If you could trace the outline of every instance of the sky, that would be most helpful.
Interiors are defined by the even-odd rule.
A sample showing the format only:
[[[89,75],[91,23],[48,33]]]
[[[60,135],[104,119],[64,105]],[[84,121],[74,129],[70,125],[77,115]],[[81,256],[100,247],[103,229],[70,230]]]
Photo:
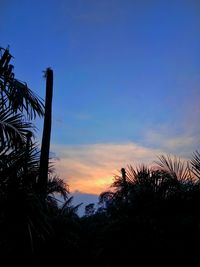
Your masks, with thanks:
[[[200,110],[200,2],[196,0],[67,0],[20,0],[1,0],[0,33],[0,47],[10,46],[10,52],[14,57],[15,73],[17,78],[28,83],[29,87],[43,98],[45,93],[45,81],[43,77],[43,71],[50,66],[54,72],[53,121],[51,145],[52,154],[55,158],[55,165],[57,173],[69,184],[71,192],[90,195],[96,195],[108,189],[113,180],[113,175],[117,174],[120,169],[128,164],[136,165],[141,163],[150,164],[161,154],[170,154],[177,155],[183,158],[190,158],[193,152],[200,148],[200,126],[199,122]],[[37,136],[40,141],[42,129],[42,121],[36,120],[38,131]]]

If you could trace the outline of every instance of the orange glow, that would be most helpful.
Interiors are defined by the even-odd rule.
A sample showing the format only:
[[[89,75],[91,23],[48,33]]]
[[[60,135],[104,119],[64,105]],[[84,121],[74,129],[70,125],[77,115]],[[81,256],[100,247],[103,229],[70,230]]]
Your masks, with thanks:
[[[113,179],[113,177],[101,177],[103,178],[94,177],[92,182],[89,180],[85,180],[74,182],[72,181],[74,180],[70,180],[70,191],[73,192],[78,190],[78,191],[86,193],[96,194],[98,195],[103,192],[109,189]]]
[[[133,143],[127,144],[95,144],[75,146],[63,146],[55,145],[50,148],[61,158],[55,164],[57,174],[68,183],[70,192],[78,191],[84,193],[95,194],[99,194],[107,190],[109,190],[114,178],[114,175],[119,174],[119,170],[123,167],[125,167],[129,164],[135,165],[143,163],[149,164],[155,159],[156,155],[163,154],[163,152],[159,150],[146,148]]]
[[[77,162],[74,162],[74,165],[70,164],[71,168],[70,170],[69,165],[69,164],[66,159],[61,159],[56,165],[56,169],[61,172],[60,173],[60,177],[64,179],[69,184],[70,192],[78,191],[86,193],[97,194],[99,194],[104,191],[109,189],[110,185],[112,184],[113,178],[112,174],[113,174],[115,170],[110,170],[107,168],[106,170],[102,170],[95,167],[96,166],[92,167],[84,165],[83,165]],[[77,166],[79,169],[78,173],[77,171]],[[74,170],[72,169],[74,166]],[[111,174],[110,176],[107,174]]]

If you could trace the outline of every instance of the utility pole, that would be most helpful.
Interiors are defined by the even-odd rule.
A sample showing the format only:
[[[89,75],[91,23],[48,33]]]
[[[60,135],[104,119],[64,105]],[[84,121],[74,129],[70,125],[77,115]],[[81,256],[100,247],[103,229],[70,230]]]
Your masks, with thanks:
[[[41,150],[40,160],[39,177],[38,181],[39,193],[40,191],[42,197],[45,198],[46,196],[47,191],[48,173],[49,154],[50,146],[51,129],[52,119],[52,107],[53,87],[53,71],[51,68],[47,68],[45,78],[46,76],[46,87],[45,106],[45,110],[44,121],[43,132]]]

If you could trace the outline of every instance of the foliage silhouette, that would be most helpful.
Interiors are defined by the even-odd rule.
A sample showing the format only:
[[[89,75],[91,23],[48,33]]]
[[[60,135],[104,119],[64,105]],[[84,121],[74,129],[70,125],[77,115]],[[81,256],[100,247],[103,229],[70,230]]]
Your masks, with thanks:
[[[44,106],[40,98],[33,92],[29,89],[26,83],[21,82],[15,78],[13,71],[14,67],[10,62],[12,57],[8,49],[1,48],[0,51],[1,55],[0,60],[0,104],[1,108],[0,113],[0,142],[1,146],[15,146],[16,143],[19,147],[20,142],[24,143],[26,140],[26,134],[31,130],[33,130],[33,126],[25,120],[31,120],[37,116],[37,115],[41,117],[44,115]]]
[[[2,254],[6,260],[11,259],[13,254],[19,262],[26,261],[26,258],[36,260],[38,255],[42,256],[41,252],[47,241],[54,236],[55,230],[52,223],[52,212],[57,210],[57,203],[54,197],[54,193],[61,194],[66,200],[68,197],[68,187],[62,180],[52,174],[49,168],[46,188],[45,197],[41,199],[39,183],[38,184],[40,169],[40,152],[36,143],[33,142],[33,135],[34,127],[29,120],[33,119],[36,115],[43,116],[44,112],[44,106],[40,99],[28,88],[26,84],[20,82],[14,78],[13,67],[9,64],[11,56],[7,48],[2,55],[0,62],[0,132],[0,223],[0,232],[1,238],[0,247]]]
[[[184,163],[176,157],[160,156],[161,161],[157,165],[152,168],[142,166],[135,168],[128,166],[126,170],[126,177],[124,177],[124,169],[122,175],[115,175],[115,180],[112,185],[113,190],[101,194],[99,200],[102,209],[99,216],[103,216],[104,222],[98,230],[101,235],[105,239],[98,244],[101,249],[101,254],[95,263],[101,262],[100,266],[118,266],[120,263],[124,265],[128,264],[128,255],[134,254],[134,260],[142,265],[148,259],[148,264],[153,263],[159,263],[161,259],[165,259],[165,263],[169,262],[173,260],[179,262],[188,260],[191,263],[195,259],[198,252],[199,232],[200,219],[199,206],[200,201],[199,180],[195,179],[191,175],[191,170],[190,163]],[[199,166],[195,153],[195,158],[191,160],[192,166],[198,170]]]
[[[0,60],[0,214],[0,249],[2,258],[9,266],[9,259],[15,259],[15,264],[24,263],[30,266],[63,264],[63,258],[66,259],[66,264],[80,265],[80,259],[83,266],[109,267],[134,265],[141,266],[145,263],[158,265],[187,262],[193,267],[193,261],[198,260],[200,237],[200,154],[197,150],[193,155],[190,162],[185,162],[176,157],[166,156],[161,155],[155,162],[155,166],[150,168],[144,165],[137,167],[128,164],[126,169],[122,168],[120,173],[114,177],[114,181],[109,191],[101,193],[99,197],[99,206],[95,211],[93,202],[86,206],[86,214],[82,217],[77,216],[77,211],[80,205],[73,206],[73,197],[69,197],[69,186],[61,179],[55,175],[49,163],[49,150],[51,127],[51,112],[45,111],[45,116],[50,120],[45,123],[43,139],[46,144],[42,154],[34,140],[34,127],[31,121],[36,115],[44,116],[44,106],[42,102],[27,86],[16,79],[13,72],[13,66],[9,63],[12,57],[7,49],[1,49],[2,53]],[[47,68],[47,74],[51,72],[50,92],[53,88],[53,72]],[[46,99],[50,108],[52,99]],[[59,202],[58,195],[62,196],[63,202]]]

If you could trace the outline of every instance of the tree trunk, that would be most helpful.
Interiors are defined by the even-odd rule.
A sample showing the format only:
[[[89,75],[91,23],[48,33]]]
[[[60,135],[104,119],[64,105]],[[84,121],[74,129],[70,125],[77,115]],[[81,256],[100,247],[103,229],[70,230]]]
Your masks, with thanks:
[[[128,188],[127,187],[126,172],[125,168],[122,168],[121,171],[122,175],[123,189],[123,194],[124,200],[126,203],[128,199],[127,198],[128,193],[127,190]]]
[[[47,68],[46,73],[46,87],[45,108],[44,123],[43,130],[42,143],[41,147],[40,164],[39,177],[38,182],[39,190],[42,196],[45,198],[47,193],[48,172],[49,154],[50,144],[51,128],[52,106],[53,86],[53,71],[49,68]]]

